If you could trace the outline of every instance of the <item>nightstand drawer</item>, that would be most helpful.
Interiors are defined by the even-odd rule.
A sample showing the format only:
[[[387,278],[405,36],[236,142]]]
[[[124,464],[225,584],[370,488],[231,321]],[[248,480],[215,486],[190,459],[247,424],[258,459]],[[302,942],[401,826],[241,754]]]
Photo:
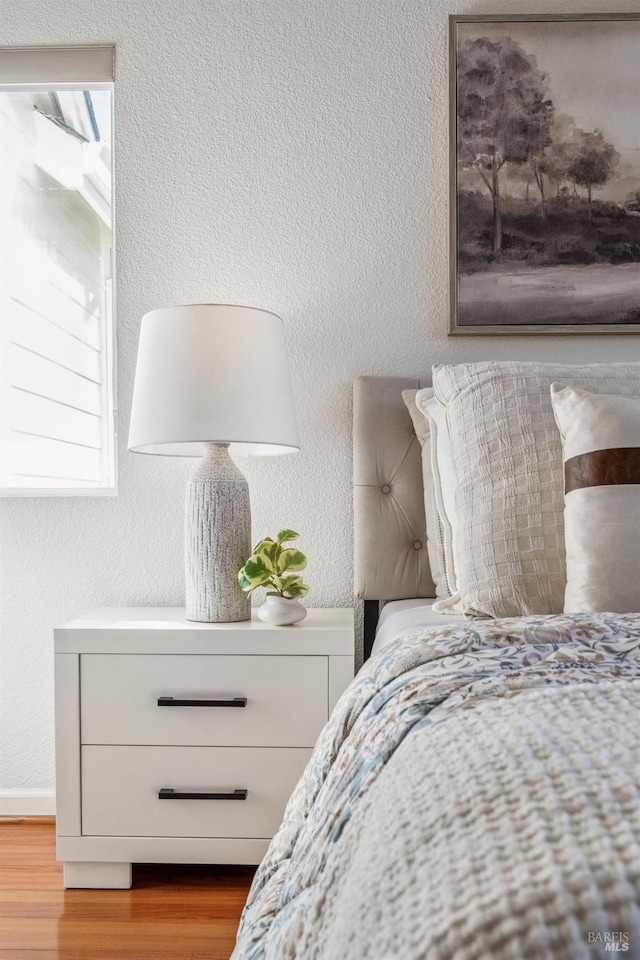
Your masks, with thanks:
[[[309,749],[103,746],[82,747],[82,835],[115,836],[271,838],[279,826],[286,803],[311,754]],[[173,792],[160,799],[160,790]],[[213,795],[210,799],[203,798],[202,793]]]
[[[90,654],[81,656],[81,740],[83,744],[95,744],[312,747],[328,716],[328,661],[326,657],[259,656],[104,655]]]

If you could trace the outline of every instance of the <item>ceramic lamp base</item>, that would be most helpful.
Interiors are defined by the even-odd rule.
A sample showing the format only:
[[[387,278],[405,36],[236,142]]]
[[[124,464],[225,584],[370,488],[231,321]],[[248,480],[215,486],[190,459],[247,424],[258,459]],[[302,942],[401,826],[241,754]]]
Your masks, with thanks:
[[[250,620],[251,615],[250,600],[240,588],[236,575],[251,553],[251,522],[249,492],[247,480],[228,454],[228,444],[206,444],[207,450],[187,484],[185,510],[185,550],[186,616],[188,620],[213,623]]]

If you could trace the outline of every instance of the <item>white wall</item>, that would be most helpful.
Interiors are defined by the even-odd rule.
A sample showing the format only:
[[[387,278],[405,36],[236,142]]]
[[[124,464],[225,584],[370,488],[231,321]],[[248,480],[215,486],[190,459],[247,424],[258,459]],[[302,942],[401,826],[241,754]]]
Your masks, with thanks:
[[[58,0],[54,12],[39,0],[6,0],[2,20],[2,44],[117,43],[116,142],[120,495],[112,499],[27,499],[0,502],[3,606],[0,706],[0,789],[47,789],[53,785],[52,625],[102,604],[179,604],[182,593],[182,497],[190,462],[129,455],[125,449],[139,319],[152,306],[192,301],[229,301],[261,306],[282,315],[287,326],[303,449],[298,456],[243,464],[252,486],[255,535],[267,534],[284,524],[302,531],[314,605],[350,604],[352,576],[350,381],[359,374],[424,374],[432,363],[477,358],[517,358],[589,361],[622,359],[640,350],[633,338],[593,337],[489,339],[447,339],[447,15],[452,9],[445,0],[122,0],[88,4],[80,0]],[[525,0],[487,0],[457,6],[458,12],[531,12]],[[582,0],[583,10],[608,10],[605,0]],[[555,11],[553,0],[538,0],[536,11]],[[636,10],[635,0],[617,0],[619,11]]]

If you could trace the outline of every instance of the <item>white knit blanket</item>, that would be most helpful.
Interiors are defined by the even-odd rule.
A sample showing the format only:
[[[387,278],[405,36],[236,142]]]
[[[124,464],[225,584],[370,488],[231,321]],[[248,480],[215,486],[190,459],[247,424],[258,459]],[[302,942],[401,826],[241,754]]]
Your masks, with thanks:
[[[396,643],[366,664],[337,707],[290,802],[283,823],[255,879],[242,920],[234,960],[490,960],[578,960],[618,953],[640,958],[640,614],[573,617],[562,616],[493,621],[437,630]]]

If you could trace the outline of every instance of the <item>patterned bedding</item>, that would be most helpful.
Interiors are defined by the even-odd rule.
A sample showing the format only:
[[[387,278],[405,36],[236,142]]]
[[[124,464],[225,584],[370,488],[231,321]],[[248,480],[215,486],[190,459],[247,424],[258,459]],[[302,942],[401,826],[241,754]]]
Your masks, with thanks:
[[[640,958],[640,614],[565,615],[470,622],[424,632],[396,641],[367,662],[339,702],[288,805],[282,825],[256,875],[241,922],[233,960],[386,960],[520,958],[576,960],[618,952]]]

